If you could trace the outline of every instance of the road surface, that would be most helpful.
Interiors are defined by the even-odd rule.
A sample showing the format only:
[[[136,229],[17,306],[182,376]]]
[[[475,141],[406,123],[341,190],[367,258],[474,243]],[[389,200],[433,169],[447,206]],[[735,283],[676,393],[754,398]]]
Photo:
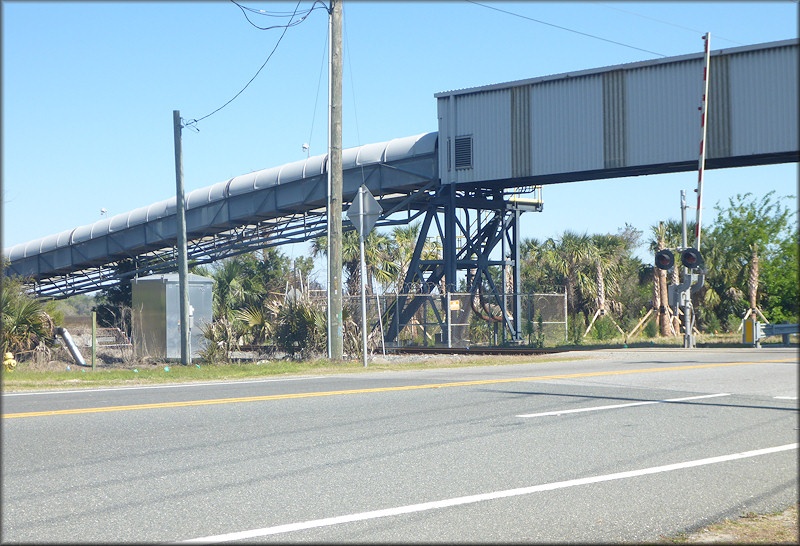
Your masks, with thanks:
[[[652,541],[745,513],[778,510],[798,499],[798,362],[796,349],[660,349],[567,353],[562,361],[482,367],[280,378],[217,383],[3,394],[2,447],[2,542],[323,542],[593,542]]]

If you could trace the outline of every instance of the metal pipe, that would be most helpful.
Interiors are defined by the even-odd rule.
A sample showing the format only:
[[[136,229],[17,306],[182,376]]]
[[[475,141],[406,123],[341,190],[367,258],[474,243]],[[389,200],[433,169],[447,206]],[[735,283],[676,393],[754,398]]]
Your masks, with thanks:
[[[358,193],[359,205],[362,212],[359,216],[359,231],[360,263],[360,268],[361,284],[360,288],[361,294],[361,312],[362,334],[362,362],[364,367],[367,367],[367,326],[366,303],[366,293],[365,289],[366,283],[365,244],[364,211],[365,211],[364,200],[364,193],[367,189],[363,184],[359,189]]]
[[[76,363],[82,366],[86,366],[85,360],[78,349],[73,339],[69,333],[66,329],[62,327],[58,327],[56,330],[56,334],[61,336],[66,346],[72,357]]]
[[[91,333],[92,337],[91,356],[91,362],[92,370],[95,371],[96,367],[96,328],[97,324],[96,319],[96,311],[92,311],[92,328]]]

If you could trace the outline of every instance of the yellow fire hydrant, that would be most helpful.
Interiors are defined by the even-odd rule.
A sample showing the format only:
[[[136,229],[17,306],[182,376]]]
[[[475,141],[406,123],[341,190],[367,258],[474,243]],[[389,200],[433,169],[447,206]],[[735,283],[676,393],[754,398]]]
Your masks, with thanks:
[[[9,352],[4,354],[3,364],[6,371],[13,371],[17,364],[13,354]]]

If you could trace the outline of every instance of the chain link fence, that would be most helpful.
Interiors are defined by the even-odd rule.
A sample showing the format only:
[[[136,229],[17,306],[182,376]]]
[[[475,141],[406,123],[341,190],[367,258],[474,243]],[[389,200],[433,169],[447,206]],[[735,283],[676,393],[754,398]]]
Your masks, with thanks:
[[[512,341],[512,335],[504,324],[513,325],[512,314],[515,294],[507,294],[500,299],[462,293],[408,294],[367,294],[366,313],[369,327],[368,342],[370,351],[380,351],[385,347],[420,346],[447,346],[447,330],[450,329],[450,347],[467,347],[471,345],[499,345]],[[536,344],[537,340],[550,345],[567,340],[567,322],[566,299],[564,292],[543,294],[519,294],[521,340],[523,344]],[[361,296],[343,296],[343,315],[345,346],[350,339],[361,343]],[[408,306],[412,301],[416,309],[403,326],[395,308],[399,305]],[[393,339],[384,342],[385,337],[391,333]],[[317,297],[325,298],[324,292]]]

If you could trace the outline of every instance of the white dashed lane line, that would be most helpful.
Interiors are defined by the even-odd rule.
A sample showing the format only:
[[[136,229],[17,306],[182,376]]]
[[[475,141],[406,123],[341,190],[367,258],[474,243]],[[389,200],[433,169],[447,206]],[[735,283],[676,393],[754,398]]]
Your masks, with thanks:
[[[557,416],[569,414],[586,412],[606,410],[664,403],[673,403],[686,401],[719,397],[730,396],[729,392],[715,394],[703,395],[680,398],[662,400],[646,401],[623,404],[612,405],[573,409],[567,410],[559,410],[530,414],[517,415],[517,417],[524,418],[530,418],[550,416]]]

